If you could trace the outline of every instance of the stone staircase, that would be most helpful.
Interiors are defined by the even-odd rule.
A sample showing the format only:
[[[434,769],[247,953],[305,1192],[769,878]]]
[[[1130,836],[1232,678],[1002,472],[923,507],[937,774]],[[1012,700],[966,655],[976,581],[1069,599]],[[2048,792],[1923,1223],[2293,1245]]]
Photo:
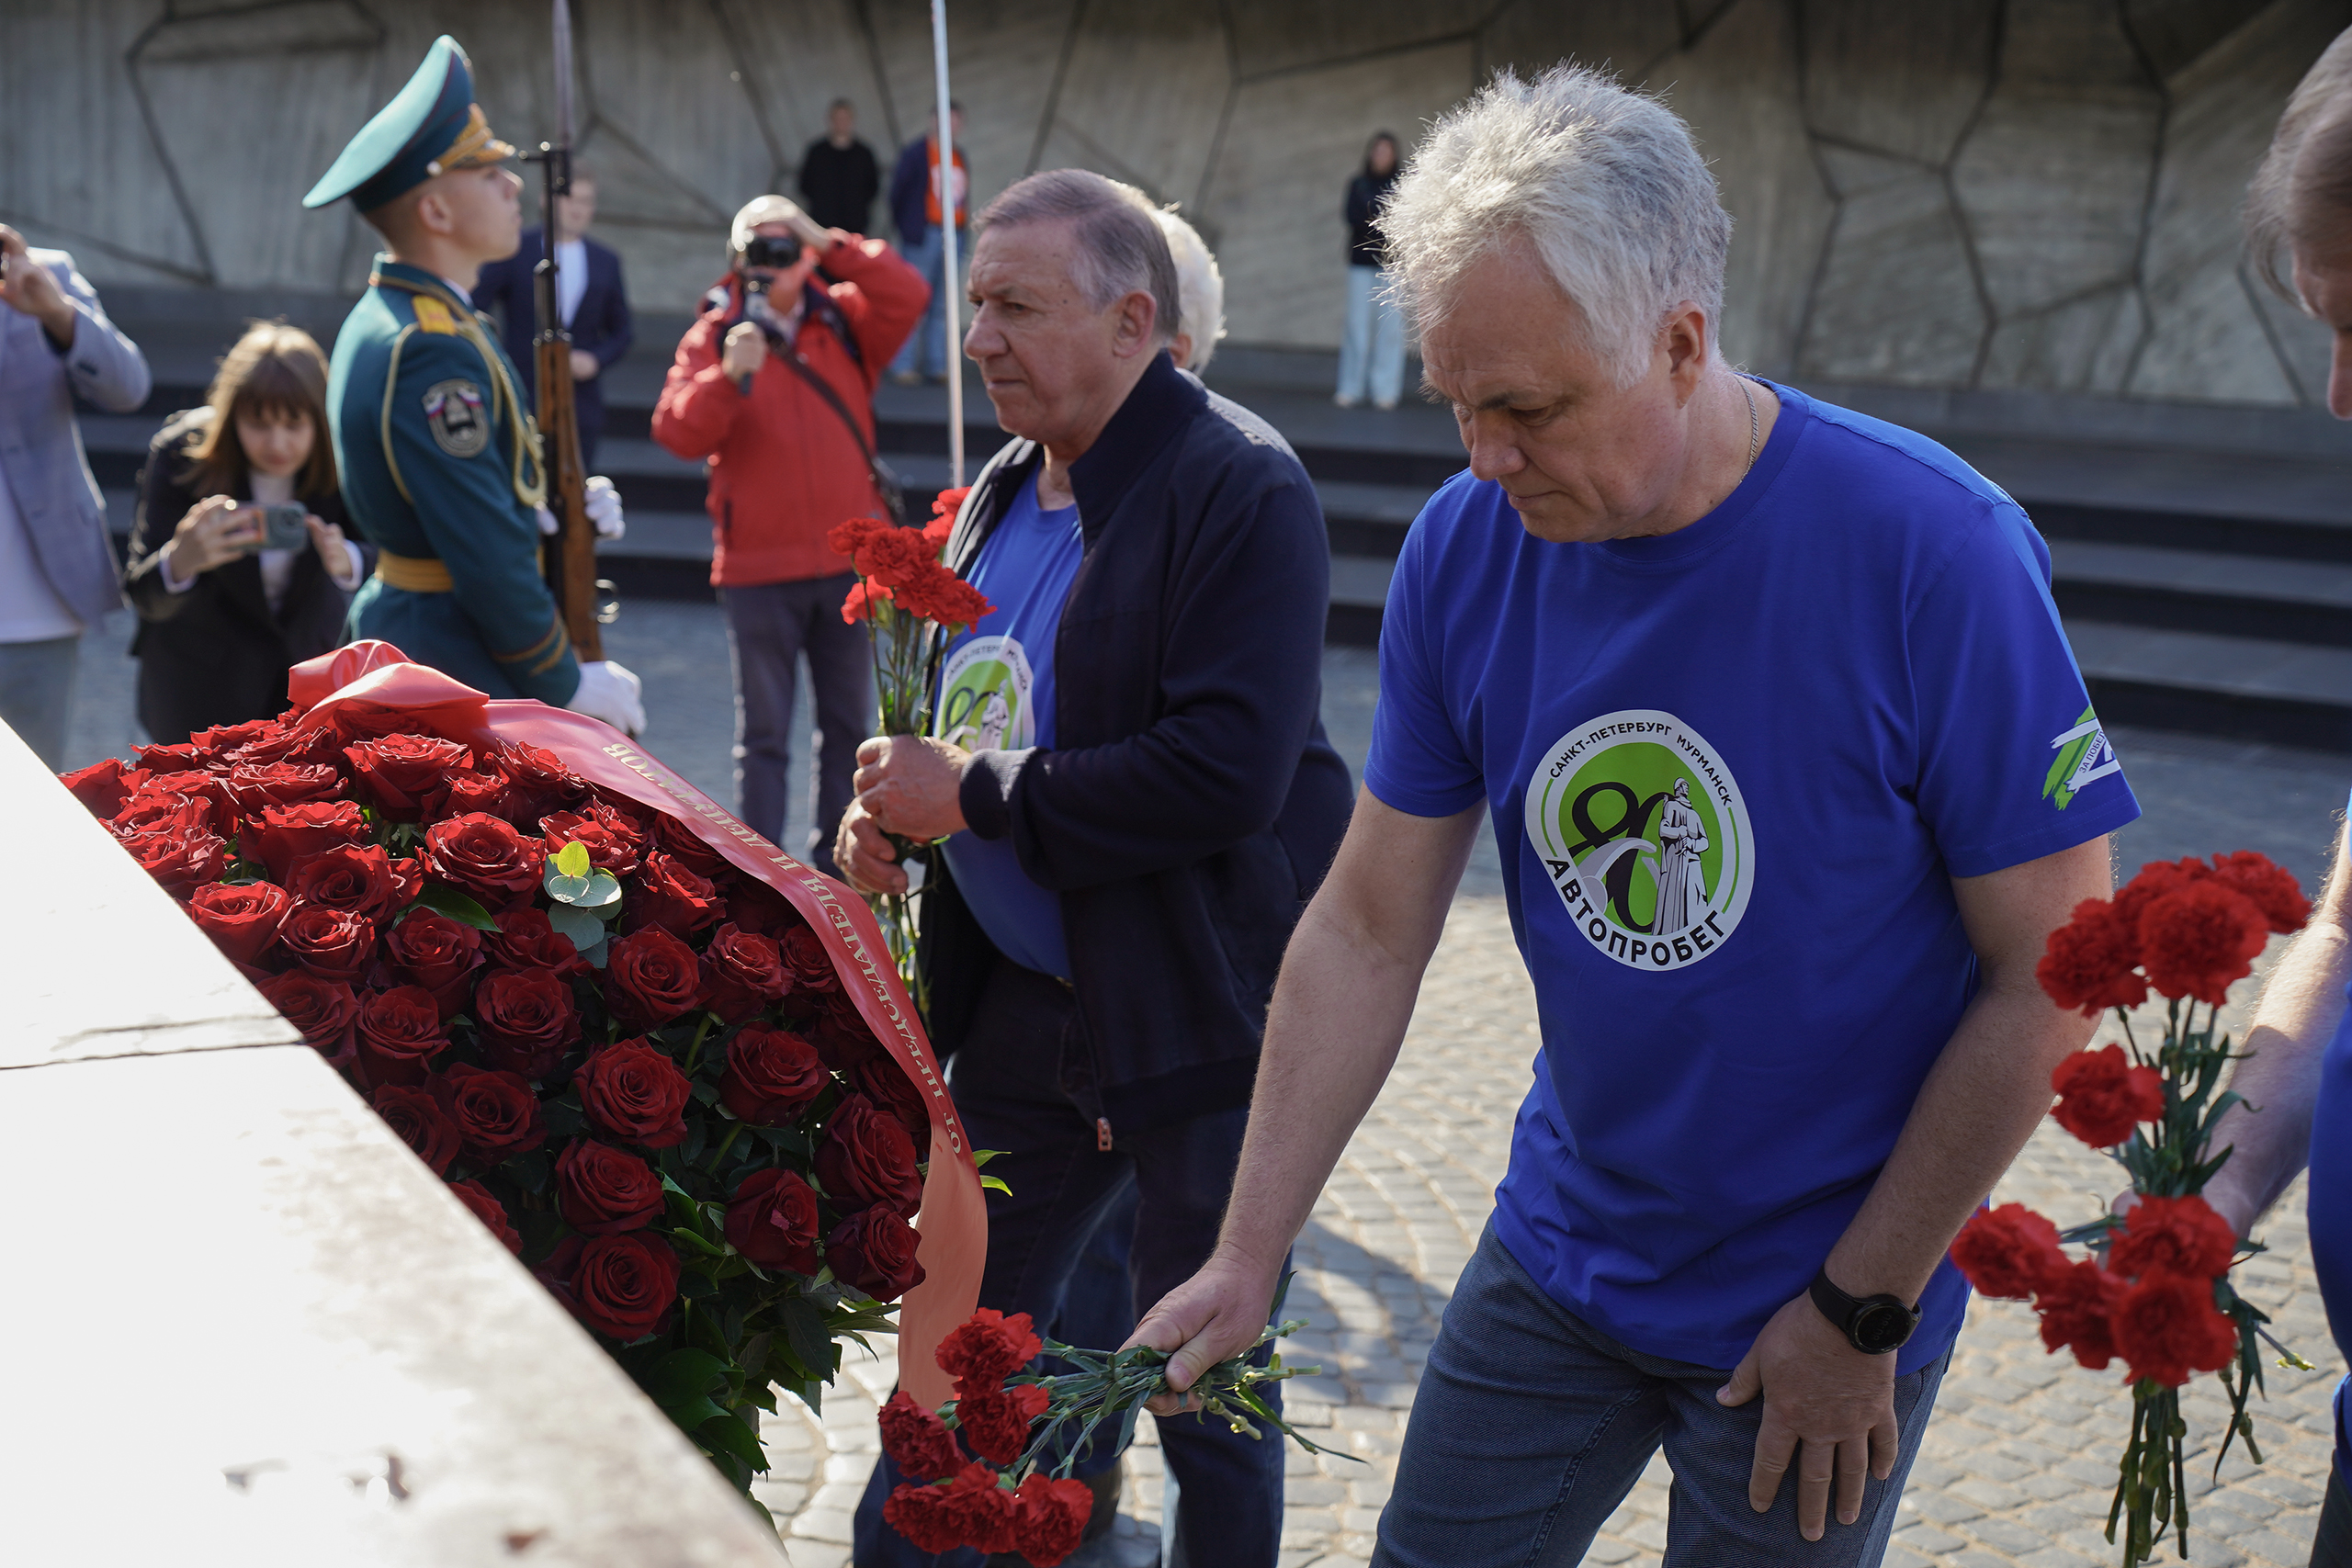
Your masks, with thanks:
[[[2218,738],[2352,751],[2352,431],[2314,412],[2144,403],[2009,393],[1952,393],[1823,385],[1817,394],[1935,435],[2018,499],[2051,543],[2056,598],[2101,714],[2111,722],[2193,731]],[[1329,637],[1358,646],[1375,642],[1389,575],[1408,526],[1429,493],[1464,462],[1450,414],[1412,400],[1391,412],[1331,406],[1329,355],[1227,346],[1211,367],[1209,384],[1257,411],[1287,435],[1318,488],[1334,551]],[[608,422],[598,462],[628,499],[629,537],[599,562],[627,598],[707,598],[710,547],[701,465],[674,458],[650,440],[649,416],[684,318],[640,315],[638,350],[607,375]],[[119,536],[130,528],[133,483],[146,440],[164,414],[198,400],[215,357],[232,333],[235,303],[198,315],[153,308],[143,297],[113,307],[151,355],[157,391],[137,415],[84,415],[84,433]],[[944,388],[882,386],[876,399],[880,449],[905,479],[917,515],[949,480]],[[979,386],[967,377],[967,473],[1003,442]],[[341,308],[326,299],[297,302],[292,315],[328,342]]]

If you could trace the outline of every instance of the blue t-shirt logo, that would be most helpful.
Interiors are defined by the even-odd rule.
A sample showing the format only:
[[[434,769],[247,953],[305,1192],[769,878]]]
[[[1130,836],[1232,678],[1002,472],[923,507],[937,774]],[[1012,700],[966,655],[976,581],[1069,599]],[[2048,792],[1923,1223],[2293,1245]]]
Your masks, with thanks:
[[[2075,725],[2052,738],[2051,747],[2056,753],[2044,778],[2042,795],[2064,811],[2080,790],[2091,782],[2120,772],[2120,765],[2092,707],[2086,706]]]
[[[1554,743],[1531,777],[1525,793],[1526,832],[1577,928],[1595,949],[1629,967],[1666,973],[1695,964],[1716,951],[1739,925],[1755,884],[1756,839],[1746,803],[1727,763],[1698,733],[1669,712],[1623,709],[1581,725]]]
[[[1010,635],[973,636],[960,645],[947,661],[941,676],[939,723],[941,739],[969,750],[1023,750],[1036,745],[1034,671],[1021,643]]]

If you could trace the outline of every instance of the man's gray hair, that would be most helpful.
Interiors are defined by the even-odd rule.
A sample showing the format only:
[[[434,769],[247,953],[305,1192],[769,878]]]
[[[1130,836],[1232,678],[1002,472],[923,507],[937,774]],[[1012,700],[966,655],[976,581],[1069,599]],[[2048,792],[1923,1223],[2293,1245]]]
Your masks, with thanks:
[[[1223,308],[1224,284],[1216,260],[1193,225],[1171,209],[1150,209],[1170,247],[1178,276],[1181,309],[1180,331],[1191,336],[1191,358],[1180,367],[1198,373],[1205,368],[1226,330]]]
[[[1581,311],[1586,342],[1630,384],[1641,375],[1667,314],[1686,299],[1702,307],[1712,344],[1720,315],[1731,220],[1685,123],[1657,99],[1627,89],[1601,72],[1562,63],[1528,81],[1505,69],[1471,98],[1433,123],[1377,218],[1386,241],[1399,301],[1423,332],[1442,318],[1459,278],[1483,255],[1519,238],[1530,242],[1558,287]]]
[[[1077,245],[1069,262],[1071,277],[1091,308],[1101,311],[1130,291],[1148,292],[1156,303],[1155,336],[1164,343],[1179,330],[1181,299],[1175,265],[1166,241],[1146,205],[1137,205],[1116,182],[1086,170],[1060,169],[1036,173],[1015,183],[991,200],[977,220],[976,233],[1049,220],[1071,222]]]

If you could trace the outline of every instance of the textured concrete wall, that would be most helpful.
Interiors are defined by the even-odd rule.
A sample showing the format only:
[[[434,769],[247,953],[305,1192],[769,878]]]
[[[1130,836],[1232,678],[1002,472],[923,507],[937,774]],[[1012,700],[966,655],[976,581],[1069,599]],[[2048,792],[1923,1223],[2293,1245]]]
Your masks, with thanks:
[[[980,198],[1037,166],[1097,167],[1184,205],[1220,253],[1237,342],[1330,347],[1339,337],[1341,188],[1375,126],[1411,134],[1498,65],[1600,61],[1666,95],[1696,129],[1736,220],[1725,343],[1763,372],[1827,379],[2282,404],[2320,400],[2325,335],[2258,289],[2241,266],[2235,207],[2289,88],[2352,13],[2352,0],[1290,0],[1246,6],[1170,0],[951,0],[951,43]],[[515,141],[548,130],[546,10],[537,0],[6,0],[0,19],[0,215],[76,253],[98,280],[232,288],[356,288],[373,246],[348,214],[305,214],[298,196],[443,29],[468,43],[492,122]],[[603,235],[624,253],[642,302],[681,309],[715,276],[726,216],[752,193],[783,185],[834,94],[853,96],[879,151],[921,130],[930,94],[927,6],[920,0],[577,0],[583,152],[603,175]]]

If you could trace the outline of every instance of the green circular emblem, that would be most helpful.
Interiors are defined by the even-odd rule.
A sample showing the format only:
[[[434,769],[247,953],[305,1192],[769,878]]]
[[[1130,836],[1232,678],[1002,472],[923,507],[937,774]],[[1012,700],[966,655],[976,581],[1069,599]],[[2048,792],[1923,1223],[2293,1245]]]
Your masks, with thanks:
[[[1526,789],[1526,830],[1573,922],[1594,949],[1630,967],[1666,972],[1701,962],[1729,939],[1745,911],[1754,883],[1754,834],[1742,795],[1725,762],[1702,737],[1669,713],[1625,709],[1593,720],[1563,736],[1541,761]]]

